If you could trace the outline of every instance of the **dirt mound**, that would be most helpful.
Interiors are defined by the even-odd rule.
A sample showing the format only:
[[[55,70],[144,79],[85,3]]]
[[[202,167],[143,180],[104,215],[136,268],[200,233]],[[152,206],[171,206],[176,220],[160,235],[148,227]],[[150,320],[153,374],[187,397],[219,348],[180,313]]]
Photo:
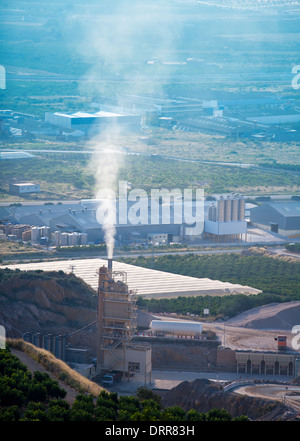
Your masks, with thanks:
[[[173,406],[181,406],[187,413],[190,409],[194,409],[200,412],[208,412],[215,408],[221,409],[222,408],[229,412],[232,418],[244,415],[248,416],[251,420],[270,421],[282,420],[286,419],[286,415],[290,413],[288,408],[281,403],[274,401],[246,396],[238,395],[232,392],[224,392],[222,386],[214,382],[204,379],[198,379],[192,382],[183,382],[171,390],[160,393],[162,400],[162,405],[166,407]]]
[[[269,304],[260,307],[256,307],[246,311],[227,321],[225,325],[233,326],[256,329],[275,330],[291,330],[293,326],[300,324],[300,301],[294,301],[296,302],[276,303]]]

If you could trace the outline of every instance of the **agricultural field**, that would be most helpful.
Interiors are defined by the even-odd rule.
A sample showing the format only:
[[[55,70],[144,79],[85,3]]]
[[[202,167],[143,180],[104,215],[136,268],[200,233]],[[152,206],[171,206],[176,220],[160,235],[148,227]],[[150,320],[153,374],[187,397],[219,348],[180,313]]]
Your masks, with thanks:
[[[295,193],[299,192],[300,175],[293,172],[287,173],[285,169],[256,169],[195,162],[188,162],[172,161],[165,159],[156,160],[151,157],[137,156],[126,156],[120,169],[119,180],[125,180],[132,183],[132,188],[140,188],[149,191],[154,188],[182,189],[187,188],[204,188],[205,194],[231,192],[241,192],[245,194]],[[4,201],[19,202],[30,200],[53,200],[72,199],[76,200],[95,197],[95,172],[93,168],[90,155],[82,155],[74,153],[60,153],[58,149],[56,154],[36,153],[34,158],[23,160],[6,160],[0,162],[0,200]],[[23,197],[13,196],[8,193],[9,183],[35,181],[41,184],[41,194]]]

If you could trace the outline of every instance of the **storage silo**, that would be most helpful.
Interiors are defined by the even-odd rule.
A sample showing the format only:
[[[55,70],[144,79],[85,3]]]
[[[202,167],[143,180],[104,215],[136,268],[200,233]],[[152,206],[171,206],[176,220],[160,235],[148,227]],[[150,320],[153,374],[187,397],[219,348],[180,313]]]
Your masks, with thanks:
[[[39,333],[37,333],[33,335],[33,344],[38,347],[42,347],[43,346],[42,341],[42,335]]]
[[[218,201],[218,207],[217,212],[218,212],[217,216],[217,220],[221,222],[225,222],[224,221],[225,214],[224,216],[225,210],[225,202],[222,195]]]
[[[215,221],[217,220],[217,210],[215,205],[213,203],[210,207],[209,205],[208,216],[208,220]]]
[[[86,245],[88,241],[88,234],[86,233],[80,233],[80,238],[79,236],[80,244],[82,245]]]
[[[213,205],[210,205],[208,209],[208,220],[213,220],[213,216],[212,212],[213,208]]]
[[[46,226],[43,226],[41,229],[41,236],[46,237],[49,239],[50,239],[51,235],[51,231],[50,227]]]
[[[71,246],[77,245],[78,244],[77,233],[73,232],[68,235],[68,244]]]
[[[40,239],[41,235],[41,229],[38,227],[32,227],[31,230],[31,241],[35,243],[38,243]]]
[[[232,200],[232,213],[231,220],[234,221],[238,221],[239,202],[239,200],[237,196],[235,196]]]
[[[239,221],[241,221],[245,220],[245,200],[244,198],[240,198],[239,201],[238,218]]]
[[[212,219],[213,221],[217,221],[217,208],[214,204],[212,210]]]
[[[225,201],[224,214],[224,221],[226,222],[230,222],[231,220],[232,201],[232,200],[230,196],[229,195]]]
[[[54,240],[55,246],[60,246],[61,244],[61,232],[59,231],[55,231],[54,236]]]
[[[68,233],[61,233],[61,246],[67,246],[68,244],[68,235],[69,237]]]

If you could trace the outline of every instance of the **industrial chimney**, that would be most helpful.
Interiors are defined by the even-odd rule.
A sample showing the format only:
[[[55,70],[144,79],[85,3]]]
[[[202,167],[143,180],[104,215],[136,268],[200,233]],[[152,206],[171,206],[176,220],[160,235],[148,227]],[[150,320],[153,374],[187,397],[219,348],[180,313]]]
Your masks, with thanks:
[[[111,275],[112,271],[112,267],[113,259],[109,258],[108,261],[108,273],[110,273]]]

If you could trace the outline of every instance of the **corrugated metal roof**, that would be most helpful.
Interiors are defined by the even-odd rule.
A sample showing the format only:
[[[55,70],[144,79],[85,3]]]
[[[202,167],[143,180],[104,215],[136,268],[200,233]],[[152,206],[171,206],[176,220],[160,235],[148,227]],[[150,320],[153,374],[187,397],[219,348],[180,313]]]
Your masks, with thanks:
[[[277,202],[279,203],[273,203],[267,204],[280,213],[285,216],[300,216],[300,202],[281,202],[283,203]]]

